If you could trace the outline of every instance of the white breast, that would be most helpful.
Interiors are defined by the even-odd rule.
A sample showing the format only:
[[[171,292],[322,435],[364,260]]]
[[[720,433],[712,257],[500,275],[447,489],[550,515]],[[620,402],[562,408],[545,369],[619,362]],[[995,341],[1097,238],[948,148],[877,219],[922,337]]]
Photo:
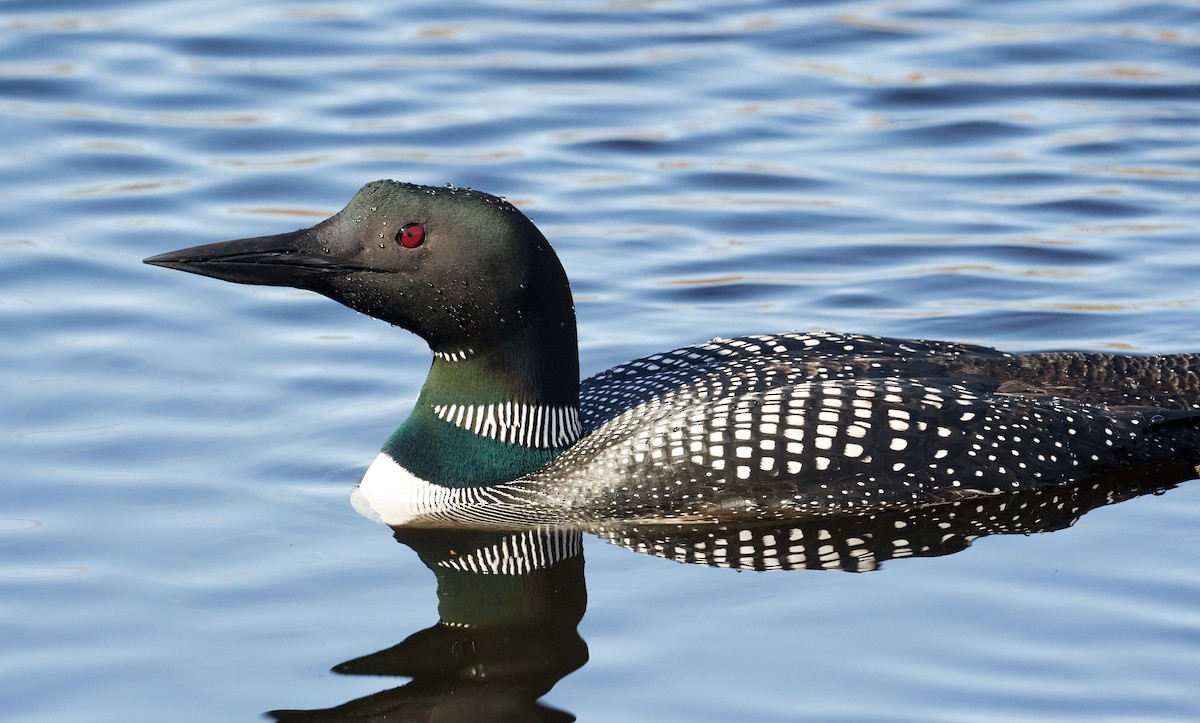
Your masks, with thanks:
[[[462,491],[433,484],[416,476],[382,451],[369,467],[360,484],[351,497],[351,503],[358,512],[371,519],[393,526],[403,525],[415,519],[448,511],[462,495]]]

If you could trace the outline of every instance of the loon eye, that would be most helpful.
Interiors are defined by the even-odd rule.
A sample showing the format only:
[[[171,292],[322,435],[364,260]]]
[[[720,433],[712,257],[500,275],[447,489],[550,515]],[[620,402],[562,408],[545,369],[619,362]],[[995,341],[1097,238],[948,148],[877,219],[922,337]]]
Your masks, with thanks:
[[[411,223],[406,225],[397,232],[396,239],[398,243],[407,248],[414,248],[421,245],[425,238],[425,229],[419,224],[415,223]]]

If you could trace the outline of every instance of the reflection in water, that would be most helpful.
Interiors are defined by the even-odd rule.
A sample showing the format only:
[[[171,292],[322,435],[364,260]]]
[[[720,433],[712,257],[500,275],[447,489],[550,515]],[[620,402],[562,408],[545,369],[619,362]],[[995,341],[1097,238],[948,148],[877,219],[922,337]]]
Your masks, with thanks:
[[[437,577],[439,624],[413,634],[395,646],[334,666],[338,674],[409,677],[409,683],[328,709],[310,711],[282,710],[269,714],[279,721],[573,721],[574,716],[538,702],[558,681],[587,662],[588,649],[576,630],[587,606],[580,531],[548,528],[515,531],[395,528],[395,539],[414,550]],[[858,516],[832,515],[741,525],[633,524],[599,525],[585,529],[608,541],[643,553],[687,563],[746,569],[832,569],[861,572],[876,570],[884,561],[911,556],[933,557],[964,551],[975,539],[992,534],[1027,534],[1065,529],[1092,509],[1153,493],[1161,493],[1196,475],[1190,464],[1145,473],[1112,475],[1065,487],[989,496]]]
[[[1195,476],[1196,470],[1188,464],[1147,474],[1117,473],[1062,487],[983,496],[904,509],[895,508],[859,516],[831,515],[744,525],[727,524],[699,525],[676,524],[630,525],[594,530],[607,541],[643,553],[687,563],[752,570],[828,569],[858,572],[875,571],[886,560],[908,557],[935,557],[963,551],[977,538],[995,534],[1027,534],[1056,531],[1070,527],[1089,510],[1152,493],[1159,493]]]
[[[437,578],[439,622],[392,647],[334,666],[334,672],[351,675],[410,677],[410,683],[321,711],[276,711],[270,714],[278,721],[558,721],[573,721],[574,716],[538,703],[558,681],[587,662],[588,649],[576,630],[586,606],[581,535],[578,531],[533,530],[515,533],[396,529],[396,540],[414,549]]]

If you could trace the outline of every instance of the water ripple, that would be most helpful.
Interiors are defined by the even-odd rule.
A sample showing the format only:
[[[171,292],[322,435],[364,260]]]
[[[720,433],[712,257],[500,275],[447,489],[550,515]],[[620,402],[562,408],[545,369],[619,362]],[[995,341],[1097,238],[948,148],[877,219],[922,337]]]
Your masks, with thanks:
[[[1196,281],[1200,163],[1200,10],[1194,2],[727,2],[465,3],[107,2],[12,0],[0,12],[5,52],[0,62],[0,357],[6,371],[0,441],[7,474],[0,600],[8,618],[5,717],[35,721],[91,719],[97,709],[126,721],[243,719],[275,707],[329,706],[376,689],[329,675],[332,641],[348,655],[392,646],[408,629],[381,624],[434,616],[428,573],[344,505],[345,494],[414,398],[429,357],[421,342],[302,291],[221,285],[140,265],[140,258],[176,247],[304,227],[336,210],[364,181],[380,178],[469,185],[509,197],[551,237],[573,281],[586,371],[711,336],[815,328],[972,341],[1017,349],[1074,347],[1154,352],[1200,349]],[[1188,487],[1095,512],[1068,533],[983,542],[960,556],[892,565],[872,576],[712,576],[602,547],[588,548],[590,663],[550,695],[582,720],[1104,718],[1196,719],[1196,650],[1196,491]]]

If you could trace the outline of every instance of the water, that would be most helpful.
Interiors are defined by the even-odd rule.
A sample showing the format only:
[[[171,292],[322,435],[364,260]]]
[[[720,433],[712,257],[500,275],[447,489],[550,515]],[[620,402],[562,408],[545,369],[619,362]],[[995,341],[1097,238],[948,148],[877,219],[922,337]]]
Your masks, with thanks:
[[[363,182],[377,178],[468,185],[509,197],[555,242],[577,292],[583,372],[716,335],[817,328],[968,341],[1014,349],[1200,350],[1196,245],[1200,190],[1200,7],[1192,2],[831,2],[797,8],[788,3],[252,3],[176,2],[7,2],[0,11],[0,332],[3,336],[0,452],[8,467],[0,502],[0,718],[24,721],[256,720],[267,710],[327,708],[404,685],[406,678],[333,674],[330,667],[392,646],[438,621],[435,579],[413,552],[351,509],[346,498],[381,442],[410,408],[429,358],[419,340],[304,292],[225,285],[141,265],[144,256],[193,244],[305,227],[339,208]],[[586,665],[559,680],[541,702],[585,720],[1196,720],[1195,679],[1200,667],[1200,484],[1097,509],[1061,533],[987,537],[958,555],[887,562],[877,573],[740,573],[664,561],[586,538]]]

